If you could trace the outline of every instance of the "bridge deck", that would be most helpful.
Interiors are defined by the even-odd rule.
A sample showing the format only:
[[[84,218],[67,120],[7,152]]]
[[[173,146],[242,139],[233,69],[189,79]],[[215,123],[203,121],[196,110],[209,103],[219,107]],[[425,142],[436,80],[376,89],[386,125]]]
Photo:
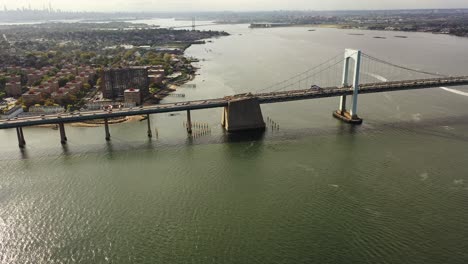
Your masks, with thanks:
[[[16,118],[9,120],[0,120],[0,129],[40,125],[79,122],[90,120],[119,117],[141,115],[205,109],[214,108],[227,106],[230,99],[235,98],[235,96],[222,98],[172,103],[143,107],[116,109],[112,111],[96,110],[98,111],[87,111],[74,114],[72,113]],[[361,84],[359,90],[360,94],[419,89],[424,89],[445,86],[455,86],[468,85],[468,76],[461,76],[459,77],[453,77],[403,81],[397,82],[386,82],[365,84]],[[254,94],[258,99],[261,104],[284,102],[302,100],[350,95],[354,92],[351,87],[328,87],[320,90],[310,89],[279,92],[265,93]]]

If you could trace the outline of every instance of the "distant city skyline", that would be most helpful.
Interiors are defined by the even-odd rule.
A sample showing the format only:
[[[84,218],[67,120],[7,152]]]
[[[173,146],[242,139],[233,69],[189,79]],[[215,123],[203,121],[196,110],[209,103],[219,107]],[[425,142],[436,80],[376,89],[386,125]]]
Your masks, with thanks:
[[[464,0],[376,0],[355,0],[351,1],[339,0],[330,0],[326,1],[318,0],[291,0],[287,1],[277,0],[208,0],[102,0],[98,1],[92,0],[15,0],[14,2],[10,0],[1,0],[2,8],[5,7],[10,10],[26,8],[37,9],[41,10],[50,8],[54,10],[73,11],[135,12],[151,12],[166,11],[170,12],[179,11],[260,11],[283,10],[364,10],[387,9],[431,9],[454,8],[468,8],[468,1]]]

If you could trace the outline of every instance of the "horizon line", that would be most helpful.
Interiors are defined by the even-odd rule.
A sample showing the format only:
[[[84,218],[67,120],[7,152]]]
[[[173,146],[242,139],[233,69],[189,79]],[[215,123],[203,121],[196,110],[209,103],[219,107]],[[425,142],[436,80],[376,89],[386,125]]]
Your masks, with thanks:
[[[138,14],[171,13],[221,13],[225,12],[232,13],[241,13],[264,12],[353,12],[362,11],[366,12],[377,11],[420,11],[443,10],[468,10],[468,7],[460,7],[458,8],[399,8],[377,9],[324,9],[320,10],[314,9],[283,9],[261,10],[193,10],[171,11],[167,10],[161,11],[98,11],[79,10],[81,11],[74,10],[52,9],[54,12],[58,11],[66,13],[95,13],[118,14]],[[7,12],[14,11],[12,12],[23,11],[51,11],[52,10],[47,9],[26,9],[22,8],[10,9],[0,9],[0,12]]]

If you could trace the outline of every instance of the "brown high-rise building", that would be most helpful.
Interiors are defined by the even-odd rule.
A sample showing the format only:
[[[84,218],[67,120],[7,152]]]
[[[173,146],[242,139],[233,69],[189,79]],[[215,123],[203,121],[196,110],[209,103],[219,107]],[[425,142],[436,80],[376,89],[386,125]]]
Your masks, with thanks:
[[[15,97],[17,96],[21,96],[22,92],[22,89],[21,84],[22,83],[13,81],[11,82],[6,83],[5,89],[6,93],[7,96],[11,96]]]
[[[127,68],[118,68],[106,69],[102,71],[101,78],[102,82],[100,88],[103,94],[104,98],[110,99],[114,99],[123,98],[125,90],[132,88],[140,90],[142,96],[147,96],[149,92],[149,85],[148,72],[147,68],[143,67],[131,67]]]

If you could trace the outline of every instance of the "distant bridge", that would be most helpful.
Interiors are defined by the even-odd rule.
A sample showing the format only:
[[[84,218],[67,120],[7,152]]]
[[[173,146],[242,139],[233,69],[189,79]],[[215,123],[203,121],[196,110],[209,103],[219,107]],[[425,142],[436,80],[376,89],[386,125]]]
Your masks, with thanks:
[[[468,85],[468,76],[444,76],[438,73],[431,73],[400,66],[381,60],[354,50],[346,50],[344,59],[338,62],[344,62],[344,69],[341,73],[341,85],[322,86],[313,85],[309,87],[310,82],[306,81],[320,74],[328,74],[328,81],[332,81],[336,78],[325,72],[339,64],[331,60],[310,70],[256,92],[229,96],[222,98],[171,103],[149,106],[109,110],[87,111],[72,113],[25,117],[6,120],[0,120],[0,129],[16,128],[19,146],[23,148],[26,143],[22,127],[52,124],[57,124],[60,130],[61,143],[65,144],[67,140],[64,124],[69,123],[80,122],[99,119],[104,120],[105,134],[106,140],[110,140],[110,135],[108,119],[128,116],[147,115],[148,137],[152,136],[150,120],[149,115],[153,114],[186,111],[187,115],[187,132],[192,133],[191,111],[212,108],[224,108],[222,124],[228,132],[232,132],[255,129],[264,129],[265,125],[261,111],[260,105],[264,104],[333,97],[340,97],[339,109],[333,115],[346,122],[356,124],[362,123],[362,119],[357,116],[357,100],[359,94],[364,94],[408,90],[434,88],[444,86],[457,86]],[[359,83],[362,74],[361,57],[401,70],[424,75],[438,76],[434,78],[422,78],[406,80],[402,80]],[[352,95],[353,101],[351,111],[347,111],[346,99],[348,95]],[[382,75],[367,72],[363,74],[370,76],[374,79],[385,79]],[[291,89],[291,87],[300,87],[303,82],[308,87],[304,89]],[[351,86],[348,81],[351,72],[354,77]],[[354,69],[350,68],[350,60],[354,61]],[[316,83],[320,80],[316,79],[311,83]],[[401,71],[395,74],[401,76]]]

